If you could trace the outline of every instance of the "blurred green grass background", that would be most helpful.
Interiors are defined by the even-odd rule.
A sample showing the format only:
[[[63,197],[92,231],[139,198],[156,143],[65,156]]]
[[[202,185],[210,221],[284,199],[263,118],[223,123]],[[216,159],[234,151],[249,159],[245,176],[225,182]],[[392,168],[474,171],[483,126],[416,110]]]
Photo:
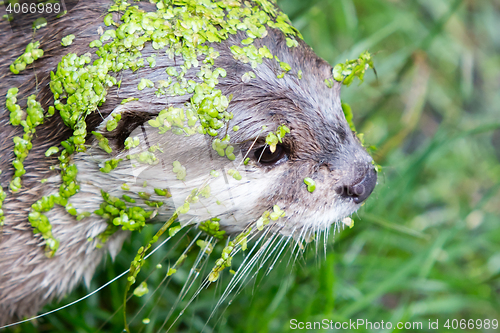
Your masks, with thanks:
[[[439,320],[441,332],[447,319],[500,319],[500,0],[279,0],[279,4],[315,51],[333,65],[358,56],[364,49],[373,53],[378,77],[372,72],[367,73],[364,84],[342,88],[342,100],[352,106],[356,126],[367,144],[377,146],[372,156],[383,167],[376,190],[355,217],[355,226],[336,233],[327,244],[326,256],[321,244],[318,248],[313,245],[293,264],[286,258],[267,275],[261,273],[233,298],[229,307],[223,306],[205,326],[211,310],[221,294],[222,284],[202,292],[171,330],[176,332],[251,332],[290,332],[290,319],[303,322],[327,319],[342,322],[360,318],[373,322],[423,322],[423,332],[428,331],[428,321]],[[120,281],[88,300],[40,320],[37,325],[25,324],[13,330],[20,332],[94,332],[101,328],[103,332],[121,332],[122,314],[109,318],[120,305],[124,281]],[[135,300],[129,307],[133,315],[145,303],[146,309],[138,318],[150,317],[151,323],[145,326],[138,320],[134,321],[133,332],[157,332],[182,286],[183,274],[172,280],[161,298]],[[93,280],[92,289],[127,269],[136,250],[153,232],[146,230],[129,242],[115,264],[108,264]],[[151,273],[150,288],[159,285],[164,273]],[[164,255],[174,262],[180,253],[168,253],[167,249],[155,256],[159,261]],[[398,330],[368,330],[361,328],[355,332],[389,332]],[[82,287],[66,303],[88,291]],[[467,329],[472,332],[488,331],[483,329]]]

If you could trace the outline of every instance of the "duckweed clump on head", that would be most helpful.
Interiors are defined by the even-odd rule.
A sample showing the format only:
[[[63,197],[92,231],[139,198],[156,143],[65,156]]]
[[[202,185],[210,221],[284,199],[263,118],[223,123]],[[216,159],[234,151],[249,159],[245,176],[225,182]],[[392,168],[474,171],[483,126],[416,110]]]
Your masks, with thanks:
[[[112,150],[110,146],[109,145],[109,140],[100,133],[93,131],[92,132],[92,133],[96,138],[98,141],[99,147],[105,151],[106,153],[111,154],[112,152]]]
[[[371,54],[367,51],[362,52],[358,59],[348,60],[344,63],[337,64],[333,69],[333,77],[336,81],[341,82],[348,87],[352,83],[355,77],[358,77],[361,82],[363,82],[365,72],[370,68],[374,69],[373,60]]]
[[[6,98],[6,106],[10,113],[10,121],[13,126],[17,126],[20,125],[21,121],[26,118],[26,114],[17,103],[17,94],[19,90],[18,88],[10,88],[7,93]]]
[[[10,66],[10,71],[14,74],[18,74],[25,69],[27,65],[31,64],[38,59],[43,56],[44,53],[42,49],[39,50],[40,42],[32,42],[28,44],[26,48],[24,53],[15,60]]]
[[[286,126],[285,125],[281,125],[277,128],[276,132],[269,132],[267,136],[266,137],[266,144],[268,144],[272,153],[276,152],[276,147],[278,143],[282,143],[282,139],[284,138],[287,133],[290,133],[290,129]]]
[[[31,142],[37,126],[43,123],[45,116],[50,117],[54,112],[54,108],[50,108],[46,116],[40,103],[36,100],[36,96],[34,95],[29,96],[27,100],[27,108],[25,113],[17,103],[17,98],[18,88],[10,88],[6,96],[6,104],[7,108],[10,112],[10,120],[12,125],[15,126],[21,125],[25,132],[21,138],[17,136],[13,138],[14,144],[14,150],[15,158],[12,164],[15,170],[13,178],[10,183],[10,190],[15,193],[21,189],[21,178],[26,172],[23,165],[24,161],[32,147],[32,143]]]
[[[102,190],[100,191],[104,202],[100,204],[100,208],[93,213],[109,221],[108,229],[102,234],[109,237],[115,231],[119,229],[133,231],[142,229],[145,225],[147,220],[153,213],[153,211],[147,211],[141,207],[138,206],[128,207],[125,202],[116,197],[112,196],[108,193]],[[106,241],[106,237],[101,235],[100,240],[102,241]]]
[[[58,203],[65,206],[67,202],[59,196],[51,195],[43,197],[36,202],[31,206],[31,211],[28,216],[28,219],[32,226],[34,234],[40,233],[42,237],[46,242],[46,254],[50,257],[54,255],[57,250],[59,246],[59,241],[53,236],[52,231],[52,226],[47,217],[43,213],[48,211],[52,209],[55,204]]]
[[[50,88],[54,97],[54,105],[48,111],[58,110],[64,123],[73,130],[73,135],[61,143],[59,165],[62,181],[58,194],[44,197],[32,206],[31,222],[37,232],[41,232],[53,254],[57,243],[50,234],[50,224],[44,214],[56,204],[65,206],[68,212],[77,213],[68,203],[68,199],[81,189],[76,177],[78,171],[72,160],[72,155],[86,150],[87,129],[85,119],[106,101],[107,91],[111,86],[121,86],[114,73],[128,69],[135,71],[149,64],[151,68],[156,66],[156,56],[142,57],[141,51],[148,42],[156,50],[165,50],[168,57],[182,56],[182,65],[166,69],[167,79],[154,82],[146,78],[141,78],[137,90],[155,88],[157,97],[192,94],[189,102],[182,108],[169,107],[148,123],[161,133],[171,131],[175,134],[185,136],[200,134],[217,137],[234,116],[227,109],[232,96],[224,96],[217,87],[219,77],[226,77],[226,69],[214,67],[214,61],[220,56],[209,43],[218,43],[239,32],[244,32],[247,36],[241,46],[235,45],[231,49],[236,58],[255,67],[266,59],[273,60],[274,56],[266,46],[257,48],[252,44],[256,39],[266,37],[268,28],[279,29],[286,35],[288,48],[298,46],[297,38],[303,38],[291,25],[286,15],[278,11],[273,3],[267,0],[242,3],[238,1],[204,1],[195,5],[190,1],[178,0],[173,4],[163,1],[154,1],[158,10],[151,12],[146,12],[123,1],[117,1],[110,8],[109,12],[119,12],[120,20],[115,22],[111,13],[104,17],[104,24],[109,27],[99,38],[91,42],[92,51],[81,55],[69,52],[60,61],[55,72],[51,72]],[[38,42],[28,44],[25,53],[10,66],[15,74],[43,55]],[[19,155],[16,171],[20,176],[25,171],[20,165],[31,145],[27,137],[16,139]],[[13,124],[21,124],[25,116],[12,95],[9,102]],[[235,161],[234,147],[230,145],[219,141],[214,147],[220,155]],[[146,164],[157,164],[158,160],[152,151],[126,156]],[[93,132],[101,148],[108,153],[113,153],[108,141],[101,133]],[[186,175],[185,169],[177,160],[174,169],[178,179],[183,180]],[[115,130],[120,116],[116,115],[106,123],[107,131]],[[102,171],[110,172],[116,167],[118,160],[105,161]],[[186,80],[185,76],[192,67],[198,68],[197,79]],[[140,145],[137,137],[125,142],[125,147],[129,149]],[[62,46],[70,45],[75,36],[64,36]],[[189,201],[179,208],[179,214],[189,212]],[[278,62],[281,69],[286,72],[290,70],[286,63]],[[14,189],[20,188],[20,178],[12,183]],[[35,104],[27,111],[43,111]],[[236,170],[233,174],[234,179],[242,179]],[[138,100],[137,98],[126,98],[122,103]],[[26,124],[34,129],[37,121]],[[106,207],[114,205],[104,200]],[[32,120],[34,112],[27,117]],[[56,152],[53,148],[49,155]]]
[[[91,58],[89,54],[85,54],[80,57],[73,53],[70,53],[63,57],[58,65],[55,73],[51,71],[51,77],[50,88],[54,95],[54,106],[58,110],[65,124],[74,130],[73,135],[67,142],[75,152],[85,152],[85,138],[87,134],[85,119],[88,115],[96,110],[96,108],[104,103],[108,88],[117,84],[117,80],[107,73],[111,70],[113,64],[110,59],[99,58],[90,65]]]
[[[115,169],[118,165],[123,159],[110,159],[112,160],[105,161],[104,167],[100,168],[100,171],[104,173],[108,173]]]
[[[140,141],[138,137],[129,137],[124,141],[125,149],[130,150],[128,149],[134,148],[140,145]]]

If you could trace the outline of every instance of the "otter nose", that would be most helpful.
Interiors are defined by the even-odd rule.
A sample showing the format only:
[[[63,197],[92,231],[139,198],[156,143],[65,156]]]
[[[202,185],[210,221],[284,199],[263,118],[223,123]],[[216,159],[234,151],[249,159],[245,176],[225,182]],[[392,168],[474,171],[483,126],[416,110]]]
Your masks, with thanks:
[[[373,190],[376,184],[377,179],[377,175],[376,171],[372,168],[370,168],[363,178],[356,181],[351,184],[338,187],[336,190],[337,193],[346,198],[352,198],[355,203],[358,204],[363,202],[369,197]]]

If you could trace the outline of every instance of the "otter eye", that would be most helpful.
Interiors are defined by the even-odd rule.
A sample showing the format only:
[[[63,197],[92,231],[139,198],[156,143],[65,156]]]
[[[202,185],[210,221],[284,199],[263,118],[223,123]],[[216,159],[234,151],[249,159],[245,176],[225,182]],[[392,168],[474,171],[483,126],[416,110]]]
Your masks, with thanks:
[[[285,156],[285,150],[282,145],[278,145],[277,144],[275,152],[271,152],[271,150],[268,145],[260,148],[255,151],[255,158],[262,164],[275,164]]]

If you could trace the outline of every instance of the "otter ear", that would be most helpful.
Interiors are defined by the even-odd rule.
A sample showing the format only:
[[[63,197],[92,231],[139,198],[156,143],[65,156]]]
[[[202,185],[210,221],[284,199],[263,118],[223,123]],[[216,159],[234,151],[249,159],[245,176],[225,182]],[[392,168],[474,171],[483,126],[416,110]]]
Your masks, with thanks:
[[[113,110],[96,128],[96,132],[101,134],[108,139],[111,147],[119,151],[125,148],[124,142],[136,128],[158,115],[158,111],[146,111],[153,109],[148,106],[138,102],[130,102],[123,105],[120,105]]]

